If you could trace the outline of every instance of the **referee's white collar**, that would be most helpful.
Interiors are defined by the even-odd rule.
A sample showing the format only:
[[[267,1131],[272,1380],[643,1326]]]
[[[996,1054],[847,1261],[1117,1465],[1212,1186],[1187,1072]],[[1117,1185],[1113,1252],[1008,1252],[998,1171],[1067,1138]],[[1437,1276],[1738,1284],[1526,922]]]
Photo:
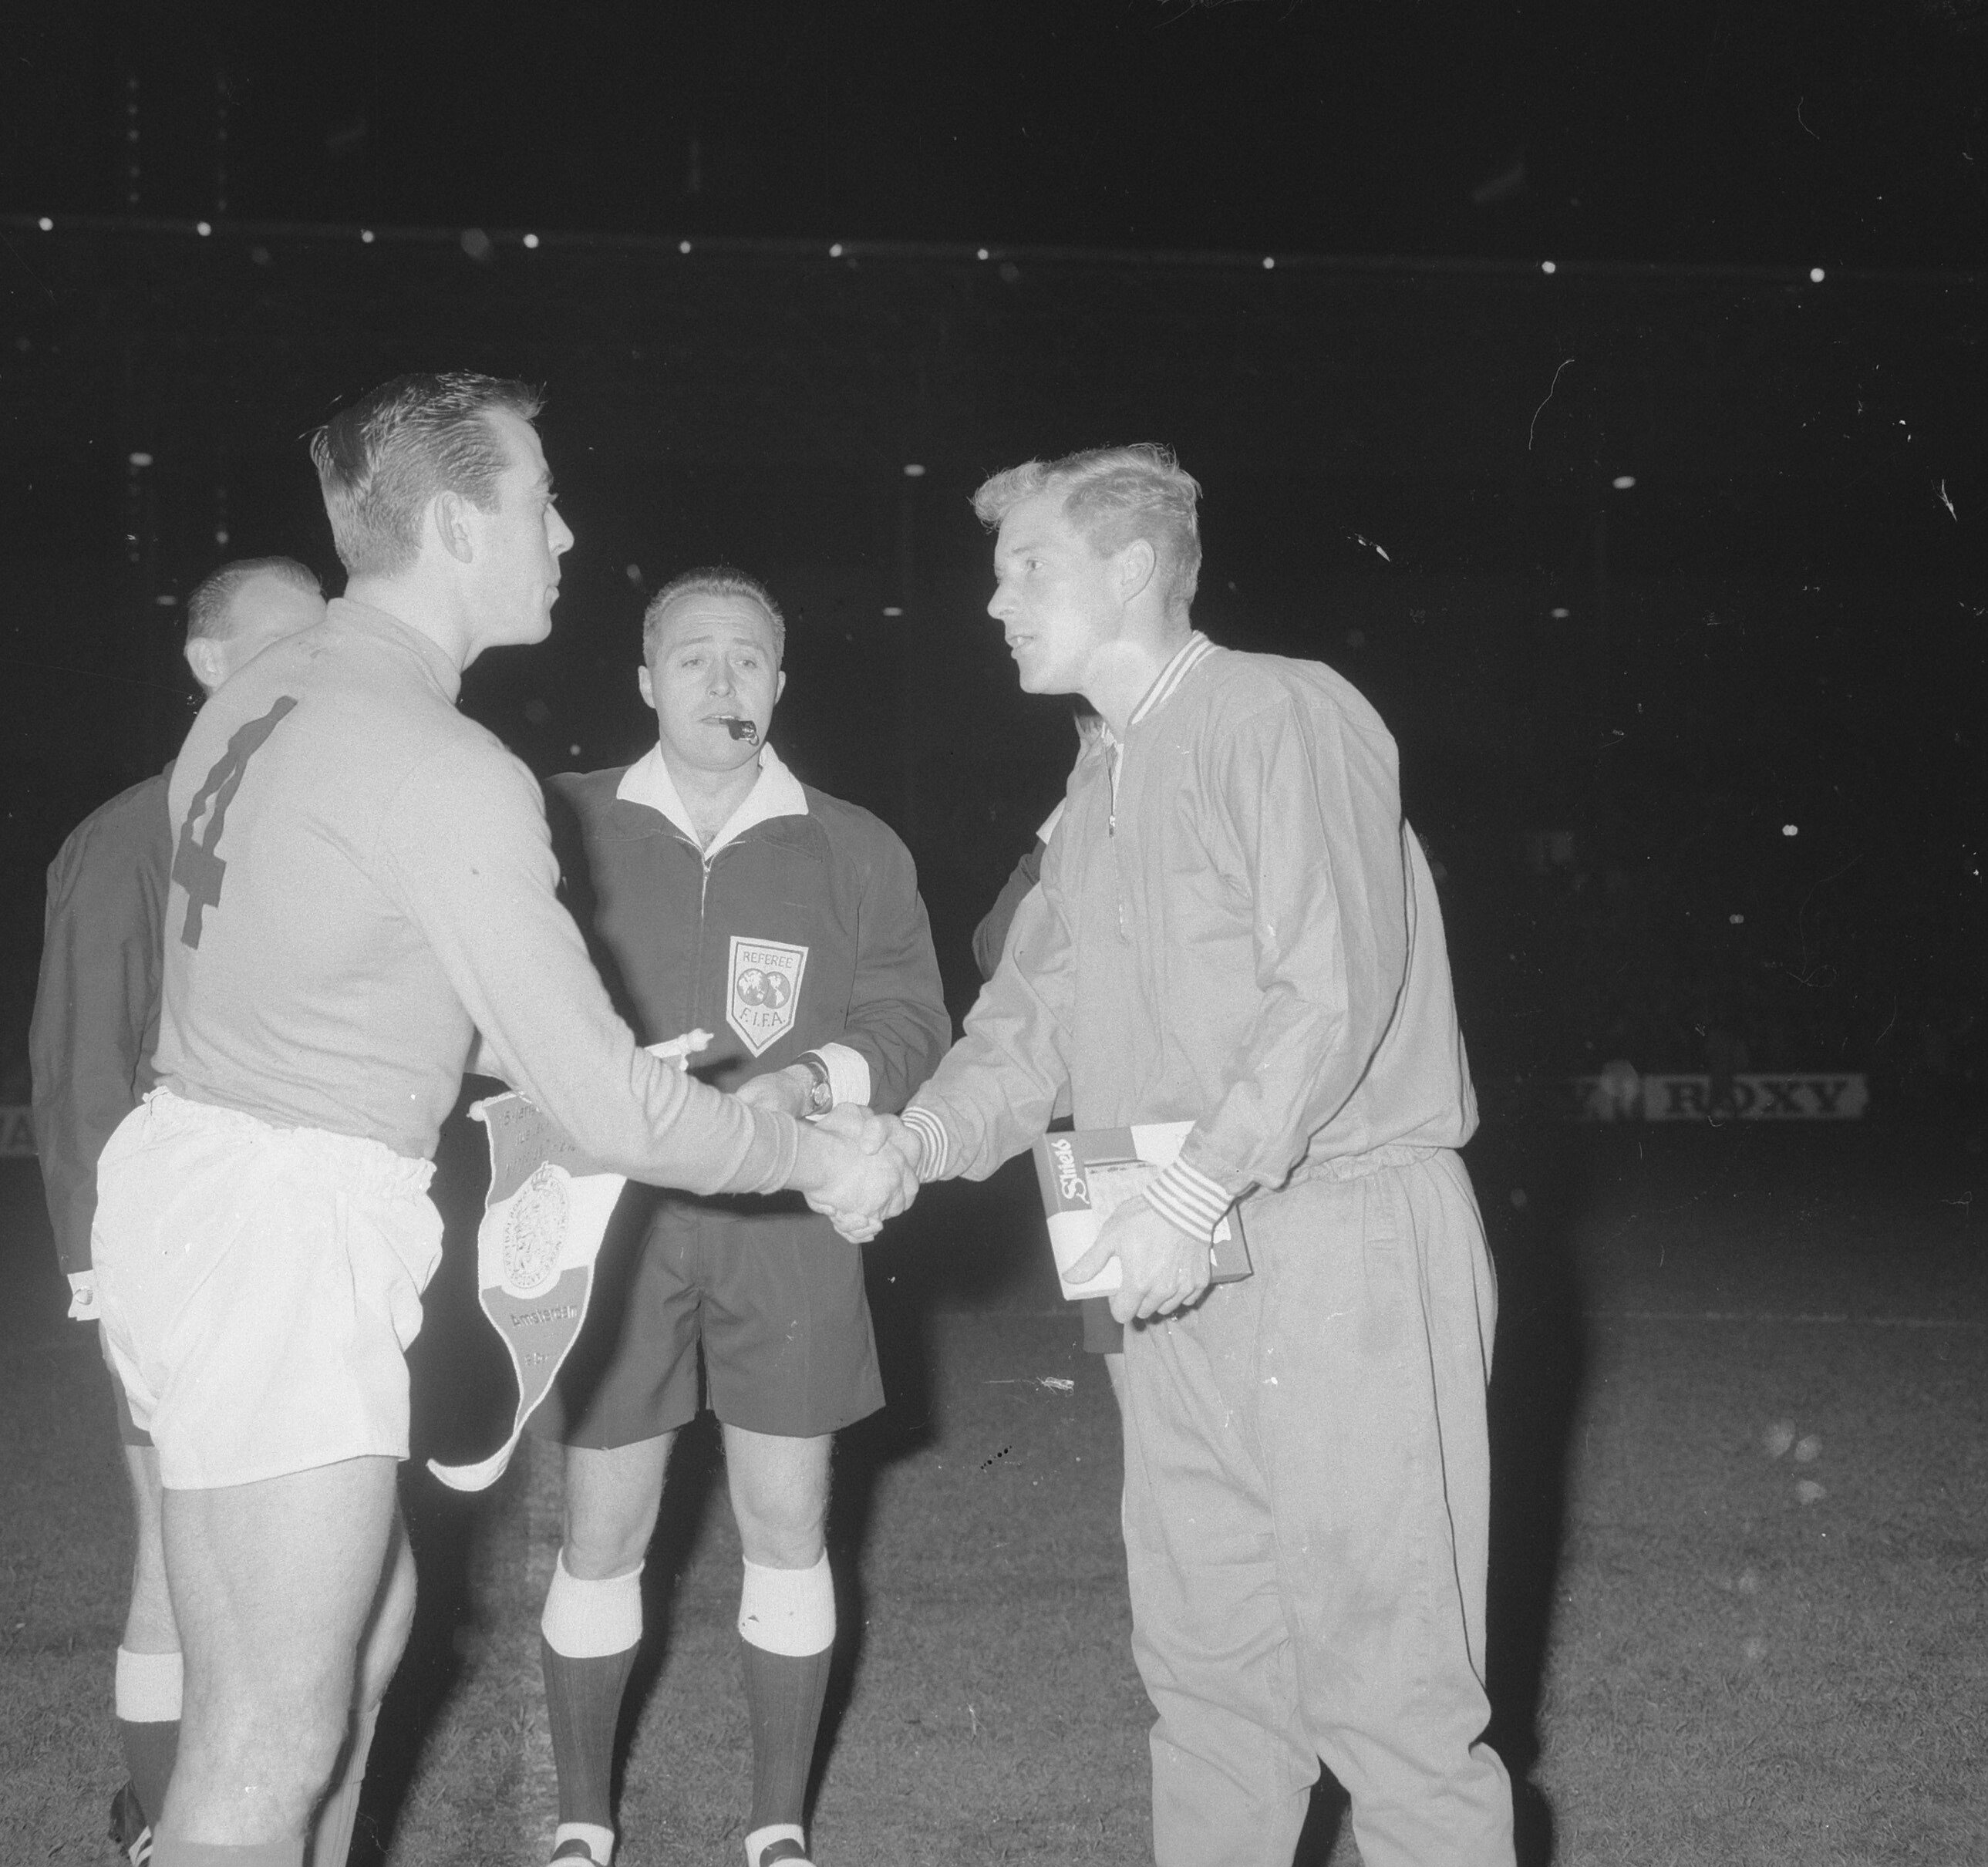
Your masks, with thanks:
[[[759,823],[786,816],[809,815],[805,790],[769,745],[762,745],[758,756],[759,775],[752,789],[720,831],[702,851],[706,859]],[[698,834],[657,745],[624,771],[617,788],[617,799],[656,810],[680,830],[695,847],[698,845]]]

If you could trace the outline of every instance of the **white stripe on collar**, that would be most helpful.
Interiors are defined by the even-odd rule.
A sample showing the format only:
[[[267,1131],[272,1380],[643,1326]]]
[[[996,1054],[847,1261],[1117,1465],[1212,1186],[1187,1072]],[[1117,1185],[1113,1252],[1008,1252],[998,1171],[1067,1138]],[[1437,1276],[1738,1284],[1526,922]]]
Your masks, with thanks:
[[[1128,719],[1128,728],[1138,723],[1168,699],[1190,670],[1214,649],[1215,645],[1201,631],[1194,631],[1162,670]]]
[[[777,817],[809,815],[805,790],[769,745],[763,745],[759,756],[759,776],[749,794],[702,853],[706,859],[756,824]],[[678,827],[696,847],[699,839],[658,745],[627,768],[617,786],[617,798],[655,810]]]

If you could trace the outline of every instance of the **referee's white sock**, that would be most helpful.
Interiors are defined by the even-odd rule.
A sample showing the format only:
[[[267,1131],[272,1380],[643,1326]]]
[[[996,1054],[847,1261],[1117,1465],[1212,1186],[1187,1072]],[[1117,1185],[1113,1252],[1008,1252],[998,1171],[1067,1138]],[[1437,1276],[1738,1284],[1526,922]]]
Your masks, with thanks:
[[[806,1792],[833,1654],[837,1615],[831,1575],[826,1553],[808,1570],[779,1569],[745,1561],[739,1626],[754,1752],[753,1800],[746,1844],[749,1867],[761,1867],[762,1856],[775,1843],[786,1839],[796,1844],[796,1853],[777,1850],[776,1861],[796,1858],[805,1840],[802,1824]]]
[[[642,1635],[641,1566],[624,1575],[596,1581],[577,1579],[565,1568],[563,1550],[557,1559],[542,1620],[542,1662],[558,1781],[559,1821],[554,1849],[571,1840],[582,1840],[600,1867],[608,1867],[614,1845],[610,1795],[613,1748],[624,1689]]]

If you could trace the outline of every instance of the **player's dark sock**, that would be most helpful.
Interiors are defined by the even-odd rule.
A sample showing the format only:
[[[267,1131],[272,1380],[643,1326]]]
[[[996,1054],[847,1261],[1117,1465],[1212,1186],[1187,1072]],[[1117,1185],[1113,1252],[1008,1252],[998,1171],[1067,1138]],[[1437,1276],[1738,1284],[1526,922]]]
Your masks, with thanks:
[[[754,1842],[762,1849],[778,1837],[761,1831],[789,1829],[797,1838],[832,1656],[836,1622],[833,1586],[826,1554],[810,1570],[781,1570],[746,1562],[739,1623],[746,1696],[754,1745],[754,1792],[749,1830],[749,1859]]]
[[[183,1678],[183,1660],[180,1653],[140,1653],[120,1646],[117,1656],[114,1695],[121,1747],[131,1786],[146,1823],[157,1824],[177,1757]]]
[[[623,1693],[642,1633],[640,1570],[603,1581],[580,1581],[566,1571],[561,1552],[546,1601],[542,1625],[542,1660],[559,1791],[559,1843],[565,1842],[579,1828],[596,1861],[607,1862],[612,1845],[611,1776],[614,1744]]]

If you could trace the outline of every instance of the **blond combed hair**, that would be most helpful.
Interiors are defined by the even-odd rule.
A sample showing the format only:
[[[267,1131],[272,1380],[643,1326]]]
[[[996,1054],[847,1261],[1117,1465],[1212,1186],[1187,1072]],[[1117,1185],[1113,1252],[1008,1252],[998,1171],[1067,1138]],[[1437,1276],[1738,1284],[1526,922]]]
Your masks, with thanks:
[[[1202,556],[1196,509],[1202,490],[1195,479],[1179,466],[1172,450],[1161,444],[1142,443],[1077,452],[1049,462],[1032,461],[989,477],[973,495],[973,509],[985,527],[996,530],[1015,505],[1043,492],[1063,492],[1064,516],[1100,556],[1111,555],[1137,538],[1146,539],[1154,549],[1161,594],[1169,615],[1185,615],[1196,591]]]

